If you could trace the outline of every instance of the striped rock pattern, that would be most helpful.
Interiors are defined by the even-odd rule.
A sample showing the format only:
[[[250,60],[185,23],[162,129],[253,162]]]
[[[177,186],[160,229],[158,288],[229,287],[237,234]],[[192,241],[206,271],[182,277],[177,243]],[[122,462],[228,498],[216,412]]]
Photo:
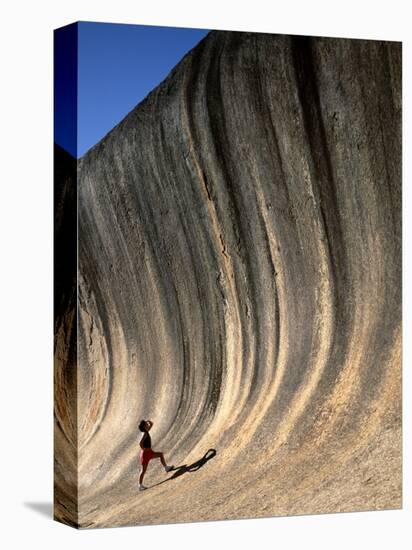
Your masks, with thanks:
[[[78,271],[77,414],[60,419],[59,427],[76,446],[78,486],[74,525],[90,527],[392,508],[401,507],[401,47],[399,43],[214,31],[186,56],[148,97],[78,163]],[[212,448],[217,454],[199,469],[168,480],[158,464],[151,463],[145,479],[151,490],[137,493],[139,419],[153,419],[153,444],[175,465],[194,463]],[[67,509],[56,514],[68,522]],[[74,418],[77,425],[77,439],[72,437]]]

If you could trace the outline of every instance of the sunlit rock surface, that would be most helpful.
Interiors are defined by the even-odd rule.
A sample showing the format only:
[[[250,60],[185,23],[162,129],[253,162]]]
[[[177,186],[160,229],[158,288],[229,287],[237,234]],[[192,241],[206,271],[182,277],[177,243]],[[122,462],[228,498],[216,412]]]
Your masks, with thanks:
[[[78,505],[68,497],[67,480],[57,474],[56,518],[85,527],[91,527],[393,508],[401,507],[401,44],[388,42],[298,37],[221,31],[210,33],[136,109],[78,162],[78,276],[77,407],[74,415],[62,409],[74,363],[67,362],[68,334],[56,335],[61,359],[56,361],[57,450],[61,463],[78,460]],[[138,493],[139,419],[153,419],[152,442],[174,465],[192,464],[214,448],[217,454],[199,468],[157,485],[170,477],[153,461],[144,481],[154,488]]]

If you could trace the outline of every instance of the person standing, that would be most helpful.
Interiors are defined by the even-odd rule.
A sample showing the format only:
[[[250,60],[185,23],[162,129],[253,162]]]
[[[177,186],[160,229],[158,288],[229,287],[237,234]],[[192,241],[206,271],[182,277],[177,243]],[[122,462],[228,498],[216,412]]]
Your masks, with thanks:
[[[139,424],[139,428],[143,435],[139,443],[141,448],[140,456],[141,470],[139,478],[139,492],[148,488],[142,484],[150,459],[159,458],[166,472],[170,472],[175,467],[171,466],[168,466],[165,460],[163,452],[157,452],[152,449],[151,437],[149,433],[153,425],[153,422],[149,420],[142,420]]]

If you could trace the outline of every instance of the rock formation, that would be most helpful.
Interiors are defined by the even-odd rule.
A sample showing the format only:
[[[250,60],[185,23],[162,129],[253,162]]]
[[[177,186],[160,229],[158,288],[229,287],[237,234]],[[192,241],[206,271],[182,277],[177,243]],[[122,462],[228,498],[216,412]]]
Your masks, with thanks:
[[[77,355],[69,361],[70,333],[57,331],[56,390],[56,452],[62,464],[70,463],[79,486],[60,469],[56,476],[56,518],[83,527],[91,527],[393,508],[401,507],[401,44],[388,42],[213,31],[187,55],[148,97],[77,163],[78,245]],[[139,419],[153,419],[152,442],[176,465],[193,463],[213,448],[217,454],[199,469],[137,493]],[[151,464],[146,477],[150,485],[167,479],[159,466]],[[74,413],[65,403],[75,383],[78,394]],[[67,298],[65,318],[74,311],[72,299]]]
[[[54,480],[54,507],[55,517],[77,527],[78,509],[78,447],[77,396],[77,301],[76,283],[77,277],[77,241],[76,237],[77,225],[77,160],[55,144],[54,155],[54,336]]]

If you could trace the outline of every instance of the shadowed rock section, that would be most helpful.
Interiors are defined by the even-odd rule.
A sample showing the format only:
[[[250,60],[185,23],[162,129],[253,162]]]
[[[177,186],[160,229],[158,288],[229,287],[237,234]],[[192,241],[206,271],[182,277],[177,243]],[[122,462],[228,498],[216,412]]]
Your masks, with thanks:
[[[78,162],[78,432],[79,527],[89,527],[393,508],[401,507],[401,45],[397,43],[323,38],[308,38],[220,31],[210,33],[135,110]],[[153,442],[176,465],[195,463],[211,448],[217,455],[197,471],[165,481],[159,465],[148,466],[147,483],[156,487],[137,493],[139,419],[154,419]],[[67,435],[71,425],[62,421],[58,427]]]
[[[78,431],[77,408],[77,306],[76,290],[77,268],[77,243],[76,239],[77,221],[77,160],[55,144],[54,151],[54,515],[56,519],[73,526],[78,526]]]

